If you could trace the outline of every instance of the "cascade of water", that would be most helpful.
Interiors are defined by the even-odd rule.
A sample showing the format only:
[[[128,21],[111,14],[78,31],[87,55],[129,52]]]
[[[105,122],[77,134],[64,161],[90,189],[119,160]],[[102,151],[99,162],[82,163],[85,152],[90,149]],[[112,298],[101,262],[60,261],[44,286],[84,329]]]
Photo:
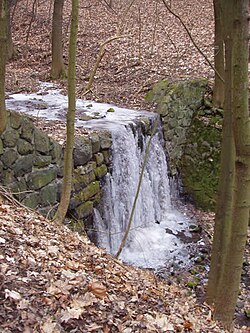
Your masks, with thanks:
[[[133,219],[132,226],[125,248],[123,249],[121,257],[128,262],[145,267],[154,267],[162,264],[169,256],[171,252],[175,255],[180,252],[181,244],[174,234],[180,230],[185,229],[186,219],[179,213],[173,210],[170,200],[170,193],[166,158],[162,144],[162,135],[160,127],[151,142],[147,164],[144,172],[142,184]],[[140,176],[141,167],[145,154],[145,150],[149,137],[144,135],[130,126],[120,125],[112,130],[112,138],[113,142],[112,153],[112,171],[106,177],[105,183],[103,187],[103,198],[99,210],[95,210],[94,223],[98,233],[97,237],[99,245],[106,248],[110,252],[115,254],[119,247],[127,227]],[[170,234],[166,234],[166,228],[173,230]]]

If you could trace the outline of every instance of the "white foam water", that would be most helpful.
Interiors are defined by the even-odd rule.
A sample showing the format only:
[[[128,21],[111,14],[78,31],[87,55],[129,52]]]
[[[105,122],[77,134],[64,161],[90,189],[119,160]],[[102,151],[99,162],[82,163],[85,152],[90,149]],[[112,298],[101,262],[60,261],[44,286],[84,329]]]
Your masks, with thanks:
[[[171,205],[170,191],[166,158],[162,143],[162,135],[160,127],[151,142],[148,159],[144,173],[141,188],[134,215],[130,232],[120,258],[127,262],[141,267],[156,268],[164,265],[167,261],[175,259],[183,262],[188,261],[188,254],[183,243],[178,239],[177,234],[188,229],[188,219]],[[104,247],[112,254],[116,254],[126,230],[130,216],[138,184],[146,147],[149,137],[131,129],[131,127],[122,125],[112,130],[113,145],[112,150],[112,172],[107,175],[103,189],[103,198],[99,210],[95,210],[94,219],[95,228],[98,232],[98,245]]]

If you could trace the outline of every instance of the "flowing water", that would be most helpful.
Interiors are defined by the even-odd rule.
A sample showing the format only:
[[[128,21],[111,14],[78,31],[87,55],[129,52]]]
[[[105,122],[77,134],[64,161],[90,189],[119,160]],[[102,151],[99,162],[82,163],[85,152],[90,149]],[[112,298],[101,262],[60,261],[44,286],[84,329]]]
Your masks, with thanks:
[[[151,142],[148,159],[144,173],[141,187],[128,239],[120,257],[125,261],[141,267],[156,268],[166,264],[166,260],[174,260],[185,264],[188,260],[188,254],[185,246],[176,235],[183,231],[188,237],[188,218],[173,208],[171,203],[170,190],[166,158],[163,147],[161,127],[159,127]],[[131,126],[122,125],[112,130],[113,145],[112,150],[112,172],[107,175],[103,189],[103,198],[99,210],[95,210],[95,227],[98,231],[98,245],[107,248],[112,254],[116,254],[126,230],[134,201],[146,148],[149,138],[138,131],[131,130]]]
[[[155,114],[148,112],[140,112],[112,106],[115,112],[106,112],[111,105],[78,100],[76,114],[81,116],[76,121],[76,125],[91,128],[105,128],[111,132],[113,141],[112,150],[112,166],[103,183],[103,197],[102,202],[94,212],[94,222],[97,233],[98,245],[104,247],[113,254],[117,252],[127,227],[138,184],[146,147],[149,139],[138,126],[138,118],[147,117],[152,123],[156,119]],[[160,125],[151,142],[148,159],[144,173],[141,188],[136,207],[129,236],[120,257],[127,262],[141,267],[158,268],[175,263],[185,265],[189,262],[188,250],[178,235],[183,234],[189,237],[190,235],[188,231],[189,221],[186,216],[173,207],[171,203],[171,198],[166,157],[163,147],[162,131]],[[31,115],[43,117],[49,119],[61,119],[65,116],[67,105],[67,98],[51,85],[43,84],[41,92],[37,94],[21,94],[11,95],[7,102],[8,107]],[[95,115],[97,119],[86,121],[81,120],[82,115]]]

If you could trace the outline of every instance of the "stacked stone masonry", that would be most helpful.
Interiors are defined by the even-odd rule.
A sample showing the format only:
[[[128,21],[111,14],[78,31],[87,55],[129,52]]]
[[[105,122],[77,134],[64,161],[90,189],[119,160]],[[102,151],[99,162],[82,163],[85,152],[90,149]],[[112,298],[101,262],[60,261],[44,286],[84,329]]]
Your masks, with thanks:
[[[63,175],[63,147],[40,130],[36,128],[32,120],[29,118],[16,112],[10,112],[8,118],[8,124],[6,130],[0,137],[0,182],[6,189],[11,191],[20,202],[29,207],[40,211],[42,214],[51,218],[55,211],[59,201]],[[83,221],[93,214],[93,208],[99,203],[101,196],[100,182],[107,172],[110,155],[110,150],[112,143],[111,135],[106,131],[101,131],[97,133],[91,133],[75,139],[74,158],[73,188],[69,211],[72,216]]]

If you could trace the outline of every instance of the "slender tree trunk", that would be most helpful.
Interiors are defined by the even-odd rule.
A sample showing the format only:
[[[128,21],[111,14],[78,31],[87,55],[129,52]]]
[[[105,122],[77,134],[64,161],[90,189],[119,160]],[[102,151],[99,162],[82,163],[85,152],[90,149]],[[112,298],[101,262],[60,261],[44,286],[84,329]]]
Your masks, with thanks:
[[[7,28],[6,30],[7,24],[7,4],[6,0],[0,0],[0,51],[1,49],[0,56],[0,135],[5,130],[7,122],[7,114],[5,102],[5,69],[6,65],[7,49]]]
[[[78,20],[79,4],[79,0],[72,0],[71,22],[70,31],[69,54],[68,81],[68,101],[67,124],[67,133],[66,146],[64,156],[64,171],[63,186],[61,198],[60,202],[55,218],[56,221],[62,223],[66,215],[69,206],[72,184],[73,160],[74,136],[74,126],[76,103],[75,83],[76,79],[76,60],[77,42]]]
[[[250,128],[248,104],[248,0],[223,0],[223,9],[226,20],[225,25],[227,28],[225,35],[226,53],[226,64],[228,59],[232,58],[230,68],[231,74],[231,78],[226,78],[226,92],[231,88],[232,95],[231,99],[232,121],[235,154],[234,163],[233,188],[228,188],[229,208],[222,206],[222,210],[221,214],[228,214],[228,220],[222,221],[218,219],[214,222],[224,225],[215,227],[214,243],[217,239],[222,239],[221,249],[223,254],[220,255],[218,240],[214,247],[217,251],[213,251],[212,256],[211,271],[209,276],[208,291],[207,296],[209,303],[214,305],[214,318],[221,321],[229,329],[233,318],[238,295],[242,268],[244,250],[246,242],[250,204]],[[216,257],[216,254],[220,256],[219,261]],[[224,169],[222,164],[222,174]]]
[[[63,41],[62,30],[63,14],[63,10],[64,0],[54,0],[53,18],[52,25],[52,56],[51,77],[53,79],[57,79],[61,77],[65,77],[65,69],[63,59]]]
[[[7,59],[10,60],[15,56],[16,51],[14,47],[12,36],[11,21],[10,13],[11,9],[11,4],[13,7],[13,3],[11,0],[7,0]]]
[[[219,108],[223,108],[224,98],[224,82],[220,79],[224,77],[225,73],[224,68],[224,47],[223,32],[222,15],[221,0],[213,0],[214,8],[214,15],[215,29],[214,52],[214,65],[217,71],[221,77],[218,76],[216,72],[215,73],[214,85],[213,90],[213,106]]]
[[[221,274],[223,270],[223,264],[227,249],[230,235],[230,224],[232,220],[233,191],[235,170],[234,166],[235,154],[232,119],[232,100],[233,96],[232,77],[232,56],[231,52],[232,44],[231,38],[227,37],[225,40],[225,97],[222,139],[221,152],[221,162],[219,182],[215,218],[215,227],[213,240],[211,262],[206,297],[207,302],[210,304],[214,303]],[[224,23],[225,31],[230,30],[230,22],[222,20],[222,16],[219,17]]]

